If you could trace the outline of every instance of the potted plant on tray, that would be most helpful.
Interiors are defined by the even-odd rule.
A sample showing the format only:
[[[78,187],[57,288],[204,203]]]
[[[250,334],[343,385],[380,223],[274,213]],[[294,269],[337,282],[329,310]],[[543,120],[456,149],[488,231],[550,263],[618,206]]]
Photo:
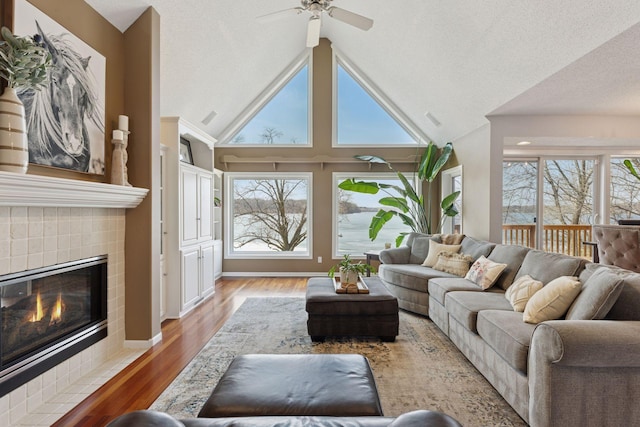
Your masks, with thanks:
[[[349,254],[345,254],[339,263],[331,267],[328,273],[328,277],[334,278],[336,270],[338,270],[340,275],[340,281],[341,287],[345,287],[350,284],[357,284],[359,275],[369,272],[375,272],[375,269],[371,266],[367,264],[363,264],[361,261],[355,262],[351,259]]]

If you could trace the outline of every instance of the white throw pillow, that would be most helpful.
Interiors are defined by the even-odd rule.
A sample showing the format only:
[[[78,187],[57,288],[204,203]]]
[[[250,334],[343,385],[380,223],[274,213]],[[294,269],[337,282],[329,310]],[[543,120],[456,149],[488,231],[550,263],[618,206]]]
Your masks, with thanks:
[[[570,276],[561,276],[551,281],[529,299],[524,309],[523,320],[528,323],[536,324],[548,320],[560,319],[567,311],[581,290],[582,285],[578,278]]]
[[[425,260],[422,264],[422,266],[433,267],[436,263],[438,259],[438,255],[442,252],[458,253],[460,249],[461,245],[447,245],[443,244],[430,240],[429,243],[429,249],[428,254]]]
[[[507,264],[497,263],[488,259],[484,256],[480,256],[473,264],[464,278],[470,280],[485,290],[492,286],[507,266]]]
[[[523,312],[528,301],[536,292],[543,288],[543,282],[534,279],[528,274],[517,279],[505,292],[505,298],[510,302],[515,312]]]

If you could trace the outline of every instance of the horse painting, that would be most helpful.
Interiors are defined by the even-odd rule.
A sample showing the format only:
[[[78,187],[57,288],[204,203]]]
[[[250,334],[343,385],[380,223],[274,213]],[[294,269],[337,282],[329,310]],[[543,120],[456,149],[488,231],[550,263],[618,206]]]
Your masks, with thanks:
[[[52,66],[50,70],[48,87],[38,90],[29,89],[18,93],[25,107],[29,145],[29,159],[31,163],[100,174],[104,173],[104,150],[100,153],[92,153],[90,135],[86,125],[91,124],[101,132],[102,140],[98,146],[104,147],[104,114],[99,101],[93,77],[88,67],[91,57],[82,57],[66,38],[66,34],[45,34],[36,20],[37,34],[52,57]]]

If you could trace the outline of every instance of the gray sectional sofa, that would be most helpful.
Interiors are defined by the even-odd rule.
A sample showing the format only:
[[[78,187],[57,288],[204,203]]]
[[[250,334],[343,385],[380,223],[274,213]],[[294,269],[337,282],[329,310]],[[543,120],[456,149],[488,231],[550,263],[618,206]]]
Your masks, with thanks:
[[[470,280],[420,265],[428,255],[429,240],[439,240],[439,236],[430,236],[412,233],[404,246],[381,251],[379,277],[392,293],[397,296],[400,308],[428,316],[475,366],[523,419],[533,426],[640,426],[640,279],[640,274],[614,267],[590,263],[583,259],[539,251],[519,246],[496,244],[464,236],[459,253],[470,255],[475,260],[482,256],[507,266],[494,286],[484,291]],[[522,312],[515,312],[504,294],[514,281],[526,274],[546,284],[559,276],[578,276],[584,291],[587,281],[614,281],[620,294],[602,320],[551,320],[536,324],[524,323]]]

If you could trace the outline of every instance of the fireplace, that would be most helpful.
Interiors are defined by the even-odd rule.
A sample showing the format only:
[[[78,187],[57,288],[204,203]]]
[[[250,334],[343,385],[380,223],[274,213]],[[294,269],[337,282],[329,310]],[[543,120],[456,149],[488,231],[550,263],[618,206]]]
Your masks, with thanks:
[[[32,270],[0,276],[0,295],[1,305],[0,328],[0,396],[4,395],[107,336],[107,256],[105,255]]]

